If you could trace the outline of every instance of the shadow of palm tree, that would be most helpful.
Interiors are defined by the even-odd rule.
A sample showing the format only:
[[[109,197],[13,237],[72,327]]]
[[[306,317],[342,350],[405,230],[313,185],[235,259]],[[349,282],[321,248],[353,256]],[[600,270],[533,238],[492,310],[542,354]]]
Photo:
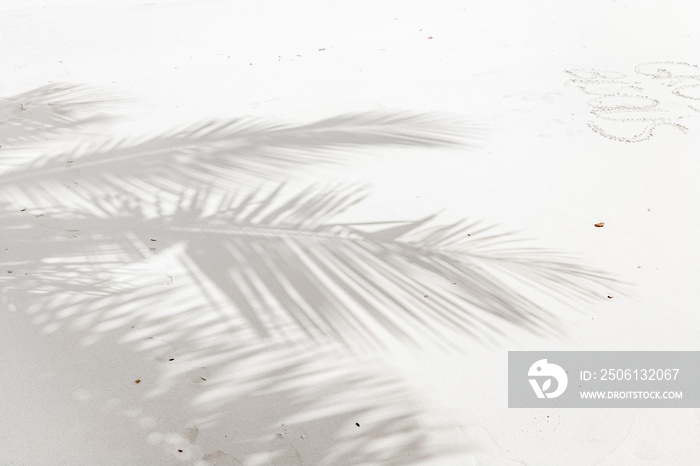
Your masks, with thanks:
[[[437,117],[397,112],[346,115],[301,125],[242,120],[192,125],[156,136],[83,145],[24,165],[12,165],[0,175],[5,211],[0,237],[4,243],[1,299],[9,311],[23,311],[27,319],[44,333],[67,332],[103,361],[120,345],[145,358],[142,370],[175,358],[164,357],[171,350],[186,364],[158,370],[158,381],[149,395],[131,395],[128,404],[160,410],[148,400],[169,397],[207,430],[230,429],[232,445],[201,450],[203,460],[233,462],[271,451],[270,461],[288,465],[303,457],[319,464],[402,464],[440,457],[447,449],[427,444],[425,430],[414,420],[421,415],[396,378],[359,367],[347,355],[349,349],[381,347],[387,340],[454,347],[466,336],[485,340],[500,338],[508,324],[544,334],[557,328],[556,316],[539,303],[538,296],[572,302],[596,296],[595,288],[611,282],[606,274],[589,268],[564,255],[518,242],[515,234],[500,233],[475,221],[439,226],[432,219],[364,223],[338,223],[339,214],[360,204],[368,189],[343,185],[314,186],[290,195],[278,181],[289,176],[290,170],[324,162],[342,163],[349,149],[387,145],[439,147],[470,141],[479,132],[460,129]],[[65,131],[85,122],[74,115],[66,120],[27,120],[5,136],[18,145],[34,139],[21,133],[36,127]],[[300,436],[292,441],[280,427],[290,419],[309,436],[325,439],[305,448]],[[206,397],[178,387],[183,383],[200,384],[198,377],[210,387]],[[260,185],[261,181],[276,185],[272,191],[244,189],[244,184]],[[116,360],[113,367],[125,374],[133,369]],[[186,428],[168,424],[160,432]],[[155,337],[164,344],[149,347]],[[368,424],[358,418],[374,417]]]
[[[32,202],[39,205],[54,205],[57,198],[48,191],[56,190],[68,195],[65,189],[79,188],[87,198],[99,197],[109,190],[121,193],[129,192],[147,199],[157,192],[179,196],[184,186],[190,189],[218,187],[226,191],[239,190],[245,185],[257,186],[261,180],[276,181],[287,178],[292,170],[320,164],[349,164],[348,151],[366,147],[398,146],[423,147],[468,146],[476,143],[482,130],[477,123],[456,123],[450,118],[415,112],[375,111],[342,115],[306,124],[294,124],[282,122],[268,122],[247,118],[224,121],[210,121],[175,128],[162,134],[87,142],[8,170],[0,175],[0,182],[5,187],[19,186],[24,193],[31,194]]]
[[[101,302],[111,316],[63,329],[40,343],[45,325],[37,324],[42,312],[12,313],[17,318],[29,320],[25,325],[37,333],[23,335],[35,345],[48,345],[49,354],[39,353],[28,372],[40,378],[43,385],[51,388],[51,401],[79,414],[77,421],[96,431],[96,437],[116,434],[103,429],[103,425],[126,425],[140,434],[144,449],[137,442],[112,457],[113,462],[145,463],[187,461],[193,464],[348,464],[419,464],[429,461],[446,461],[478,445],[452,444],[454,425],[428,417],[419,395],[407,388],[405,382],[379,361],[368,359],[360,361],[337,349],[317,347],[315,352],[307,348],[259,342],[243,329],[217,328],[216,323],[191,318],[194,311],[184,303],[166,314],[144,311],[126,301],[118,302],[107,299]],[[78,447],[68,453],[74,464],[88,464],[95,461]],[[32,361],[26,348],[8,347],[8,356]],[[36,382],[15,370],[12,382],[28,386]],[[35,295],[33,304],[39,309],[47,300]],[[148,449],[161,451],[154,457],[141,457]],[[137,325],[122,325],[119,318],[133,319]],[[89,426],[91,418],[99,419],[99,425]],[[67,447],[76,441],[66,438],[63,443]],[[53,437],[63,438],[63,432],[53,432]],[[77,294],[84,290],[67,286]],[[100,339],[87,338],[97,332]]]
[[[201,422],[199,429],[207,429],[211,420],[220,429],[244,440],[232,448],[225,442],[209,448],[230,454],[232,449],[242,459],[263,451],[272,453],[268,464],[384,464],[388,465],[419,464],[427,460],[446,459],[455,454],[464,453],[464,448],[452,445],[445,438],[452,426],[444,424],[432,425],[426,420],[418,397],[405,388],[404,382],[381,365],[365,360],[362,368],[357,368],[357,361],[345,358],[331,351],[323,355],[296,352],[285,346],[265,350],[263,356],[248,352],[247,357],[235,357],[236,364],[255,361],[256,369],[249,377],[230,377],[211,383],[212,394],[226,392],[233,383],[243,386],[242,395],[233,402],[222,403],[220,397],[210,396],[196,408],[210,415]],[[230,366],[225,372],[230,374],[241,373]],[[308,390],[308,385],[315,385],[315,390]]]
[[[284,338],[290,341],[334,341],[346,347],[381,347],[386,338],[413,344],[458,344],[465,335],[492,341],[507,332],[508,324],[542,334],[559,330],[557,316],[546,309],[528,289],[542,292],[547,297],[575,303],[603,293],[596,290],[613,282],[605,273],[579,264],[574,258],[518,240],[513,233],[492,233],[493,228],[469,221],[437,226],[431,220],[373,222],[370,232],[367,225],[334,223],[335,217],[361,202],[367,188],[336,186],[312,187],[286,198],[280,185],[272,193],[219,196],[203,191],[188,199],[183,199],[174,212],[150,218],[148,212],[153,206],[136,200],[130,204],[94,200],[92,212],[67,215],[62,219],[26,211],[14,215],[6,228],[17,231],[41,231],[39,239],[27,235],[13,243],[13,252],[5,251],[24,287],[38,292],[59,292],[66,284],[101,287],[105,268],[120,274],[132,262],[145,261],[175,250],[187,257],[188,273],[199,278],[201,295],[213,286],[225,300],[219,306],[242,316],[248,328],[262,340]],[[150,295],[140,297],[145,303],[167,298],[168,291],[158,288]]]
[[[56,134],[62,131],[77,129],[109,118],[99,111],[115,99],[106,99],[102,90],[88,86],[58,83],[47,85],[22,93],[10,97],[0,98],[0,141],[5,148],[11,148],[17,145],[41,141],[49,134]]]

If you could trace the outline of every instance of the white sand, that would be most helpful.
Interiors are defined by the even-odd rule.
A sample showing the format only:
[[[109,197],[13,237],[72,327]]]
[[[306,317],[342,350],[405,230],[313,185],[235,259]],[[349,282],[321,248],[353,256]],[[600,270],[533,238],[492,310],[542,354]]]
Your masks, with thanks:
[[[514,350],[698,350],[699,255],[700,97],[700,8],[690,1],[498,2],[281,2],[187,1],[120,2],[26,1],[0,4],[0,98],[1,302],[0,464],[55,465],[149,464],[375,464],[700,465],[700,410],[519,410],[507,408],[507,352]],[[435,215],[424,227],[466,221],[456,231],[463,242],[452,245],[440,232],[397,234],[407,224]],[[591,282],[568,274],[596,270]]]

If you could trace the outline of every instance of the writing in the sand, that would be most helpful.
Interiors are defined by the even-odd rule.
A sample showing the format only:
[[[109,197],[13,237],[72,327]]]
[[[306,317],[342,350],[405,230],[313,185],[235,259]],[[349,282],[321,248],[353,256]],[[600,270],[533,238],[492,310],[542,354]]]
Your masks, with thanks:
[[[637,65],[632,75],[614,71],[574,69],[566,70],[574,84],[585,93],[594,97],[586,102],[595,118],[587,123],[593,131],[611,140],[628,143],[645,141],[652,137],[654,129],[660,126],[670,126],[684,133],[689,132],[689,123],[700,111],[700,70],[698,66],[682,62],[654,62]]]

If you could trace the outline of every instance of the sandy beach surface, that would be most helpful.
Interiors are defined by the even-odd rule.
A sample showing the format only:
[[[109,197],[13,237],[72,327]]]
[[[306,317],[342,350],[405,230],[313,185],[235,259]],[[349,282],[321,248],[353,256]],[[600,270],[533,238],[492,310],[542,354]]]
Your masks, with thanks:
[[[700,411],[696,409],[508,409],[508,350],[699,351],[700,205],[700,7],[691,1],[368,2],[180,0],[0,2],[0,372],[1,465],[595,465],[700,465]]]

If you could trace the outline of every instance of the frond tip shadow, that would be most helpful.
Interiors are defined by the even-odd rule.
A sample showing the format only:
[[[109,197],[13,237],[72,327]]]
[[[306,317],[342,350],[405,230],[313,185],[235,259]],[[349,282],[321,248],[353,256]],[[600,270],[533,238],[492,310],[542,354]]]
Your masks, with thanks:
[[[172,215],[167,228],[189,244],[187,253],[199,270],[208,276],[234,302],[261,337],[269,337],[273,329],[259,317],[274,311],[277,328],[295,326],[310,339],[329,337],[348,345],[363,339],[380,339],[377,327],[399,341],[417,342],[425,339],[440,342],[466,335],[481,338],[502,334],[504,321],[537,333],[557,330],[557,318],[535,299],[536,293],[543,292],[553,299],[588,299],[595,296],[596,287],[613,281],[605,273],[577,264],[575,259],[519,241],[510,233],[491,233],[493,227],[483,226],[478,222],[459,222],[444,226],[433,226],[432,217],[416,221],[378,223],[372,232],[360,225],[332,223],[333,217],[359,202],[364,192],[355,188],[313,189],[301,192],[281,204],[279,190],[267,195],[227,198],[220,205],[220,214],[193,219],[192,213],[202,211],[195,201],[185,211]]]
[[[86,126],[108,118],[99,111],[109,102],[123,99],[110,99],[103,96],[104,92],[99,89],[83,85],[73,85],[65,83],[53,83],[32,90],[8,97],[0,98],[0,142],[8,148],[15,144],[25,144],[35,141],[43,141],[45,135]]]

